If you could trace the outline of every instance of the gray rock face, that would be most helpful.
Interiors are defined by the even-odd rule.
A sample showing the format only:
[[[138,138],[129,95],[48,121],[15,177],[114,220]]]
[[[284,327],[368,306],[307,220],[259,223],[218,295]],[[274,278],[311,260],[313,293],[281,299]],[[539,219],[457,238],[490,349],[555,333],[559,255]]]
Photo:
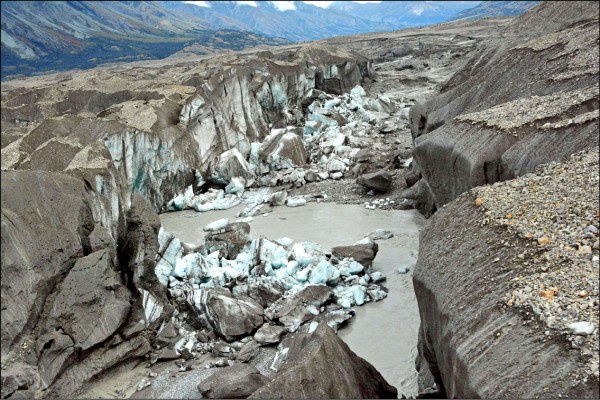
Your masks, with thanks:
[[[56,396],[67,397],[92,376],[128,358],[142,355],[151,348],[145,338],[124,340],[118,332],[126,326],[132,295],[116,270],[119,260],[117,252],[118,233],[125,234],[127,225],[124,215],[115,204],[115,217],[123,222],[115,225],[112,217],[106,218],[105,194],[96,193],[93,186],[87,188],[83,180],[63,174],[38,171],[3,171],[2,176],[2,291],[3,297],[2,320],[2,356],[18,353],[26,354],[26,368],[17,362],[9,364],[2,375],[17,377],[23,368],[28,369],[27,383],[19,384],[12,396],[38,396],[39,390],[46,389]],[[130,260],[132,266],[149,258],[148,254],[156,240],[150,220],[157,215],[152,211],[144,220],[136,219],[131,212],[131,233],[135,224],[148,234],[142,239],[131,238],[139,252],[130,258],[123,256],[120,260]],[[14,342],[17,334],[28,343],[24,353],[19,340]],[[111,348],[100,345],[109,342],[116,344]],[[141,286],[145,280],[141,278],[137,281]],[[30,212],[32,206],[37,212]],[[142,322],[142,329],[148,327]]]
[[[252,394],[251,398],[397,398],[398,394],[396,389],[387,383],[371,364],[356,355],[326,324],[321,323],[313,334],[297,334],[286,343],[288,350],[287,359],[274,380]]]
[[[377,254],[378,250],[378,243],[371,243],[369,244],[357,244],[350,246],[337,246],[332,248],[332,252],[335,257],[341,258],[352,257],[356,261],[366,267],[370,267],[374,258]]]
[[[195,308],[201,320],[207,327],[212,329],[229,341],[251,334],[259,327],[263,324],[263,308],[253,300],[249,298],[237,299],[233,298],[229,290],[222,288],[216,288],[212,289],[198,289],[191,292],[187,299],[188,303]]]
[[[465,191],[476,186],[514,178],[532,171],[537,165],[554,161],[564,161],[571,153],[598,146],[598,57],[598,32],[588,21],[598,19],[598,9],[589,3],[575,2],[570,4],[546,3],[517,18],[506,28],[502,38],[488,41],[472,59],[447,82],[440,95],[410,109],[411,130],[415,143],[413,154],[416,170],[426,182],[419,194],[418,203],[425,214],[430,214]],[[569,60],[562,55],[578,53],[577,59]],[[567,110],[578,109],[574,114]]]
[[[592,375],[587,376],[584,360],[577,351],[567,348],[562,340],[545,340],[545,327],[529,322],[521,313],[503,309],[498,303],[514,290],[510,280],[525,268],[524,262],[514,256],[528,249],[525,244],[511,235],[511,246],[501,245],[502,237],[494,227],[483,223],[486,217],[476,206],[471,193],[465,193],[434,215],[427,230],[423,231],[420,239],[419,258],[414,271],[413,280],[421,318],[417,365],[420,372],[421,390],[435,381],[449,398],[532,398],[550,393],[558,393],[567,398],[594,398],[598,396],[598,379]],[[499,264],[494,260],[501,260],[505,268],[489,268]],[[464,230],[469,234],[455,235]],[[497,382],[512,382],[504,386]],[[574,380],[573,375],[583,379]]]
[[[159,250],[157,237],[161,226],[159,218],[149,201],[138,194],[133,194],[131,198],[131,205],[129,209],[126,213],[126,229],[127,233],[120,250],[120,254],[122,266],[127,272],[128,284],[133,284],[137,287],[146,287],[155,289],[153,293],[158,294],[162,292],[158,287],[158,281],[154,272],[155,262],[154,260]],[[89,239],[94,240],[93,231]]]
[[[19,363],[15,363],[6,371],[2,371],[0,391],[2,398],[24,396],[21,398],[33,398],[36,392],[36,388],[41,386],[41,379],[36,368],[30,365]]]
[[[42,311],[46,298],[56,287],[61,279],[72,267],[76,259],[85,255],[84,242],[95,226],[86,196],[83,182],[61,174],[42,173],[37,171],[7,171],[2,173],[2,292],[3,296],[2,319],[2,345],[3,353],[9,350],[16,337],[27,333],[31,327],[27,325],[30,318],[37,319]],[[40,209],[39,213],[29,212],[32,205]],[[60,211],[63,206],[72,211],[69,214]],[[43,231],[37,228],[41,226],[45,227]]]
[[[216,399],[229,398],[245,398],[247,397],[266,384],[269,380],[259,372],[255,366],[247,364],[238,364],[231,366],[218,369],[209,377],[204,380],[198,385],[198,389],[204,398]]]
[[[82,383],[86,382],[96,375],[113,367],[126,360],[131,360],[142,356],[149,352],[152,348],[148,340],[142,336],[138,336],[130,340],[125,341],[113,347],[100,347],[96,349],[80,362],[69,366],[51,386],[49,396],[62,398],[69,397],[81,387]]]
[[[119,277],[113,269],[112,261],[108,250],[103,250],[79,259],[61,284],[59,291],[46,323],[46,331],[39,339],[35,347],[39,350],[40,368],[42,375],[47,382],[52,382],[62,366],[58,360],[67,358],[74,350],[85,351],[111,336],[125,320],[130,309],[129,298],[129,293],[120,281]]]
[[[392,176],[385,170],[381,170],[373,173],[364,174],[357,178],[357,183],[367,188],[367,189],[371,189],[377,192],[383,193],[387,192],[391,188],[392,180]]]

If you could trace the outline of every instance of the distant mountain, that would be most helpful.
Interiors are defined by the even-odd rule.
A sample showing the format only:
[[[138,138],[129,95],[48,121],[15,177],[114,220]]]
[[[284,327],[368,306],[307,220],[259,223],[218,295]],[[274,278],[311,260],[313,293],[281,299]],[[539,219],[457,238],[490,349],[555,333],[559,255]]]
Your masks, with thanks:
[[[256,1],[256,7],[231,1],[207,1],[208,7],[202,7],[184,2],[164,1],[162,5],[170,10],[183,12],[202,19],[204,24],[213,28],[226,29],[240,29],[257,32],[269,36],[276,36],[295,41],[314,40],[331,37],[371,32],[395,30],[408,27],[426,25],[444,21],[459,12],[477,6],[481,1],[457,1],[453,2],[439,1],[384,1],[380,3],[362,4],[346,1],[333,2],[329,8],[322,8],[299,1],[292,2],[294,8],[282,11],[268,1]]]
[[[450,20],[487,18],[489,17],[516,16],[521,14],[539,4],[541,1],[484,1],[474,8],[462,11],[457,14]]]
[[[218,29],[239,29],[256,32],[264,35],[282,37],[294,41],[300,41],[313,40],[335,36],[352,34],[382,30],[377,24],[371,21],[347,14],[339,10],[322,8],[300,2],[294,2],[295,10],[280,11],[269,1],[258,2],[256,7],[231,1],[209,1],[210,7],[202,7],[182,2],[175,2],[165,1],[160,3],[166,8],[179,11],[202,19],[203,23]]]
[[[383,1],[380,3],[366,3],[364,4],[346,1],[333,2],[330,9],[342,11],[350,15],[357,16],[390,29],[398,29],[408,27],[420,26],[444,22],[458,13],[471,9],[479,5],[482,1]]]
[[[200,44],[203,54],[225,49],[237,50],[262,44],[273,45],[288,43],[287,40],[267,37],[254,33],[210,28],[201,19],[167,9],[158,2],[124,1],[120,2],[106,1],[1,1],[1,53],[2,79],[11,75],[29,75],[41,72],[58,71],[76,68],[88,68],[109,62],[164,58],[186,47],[191,48]]]

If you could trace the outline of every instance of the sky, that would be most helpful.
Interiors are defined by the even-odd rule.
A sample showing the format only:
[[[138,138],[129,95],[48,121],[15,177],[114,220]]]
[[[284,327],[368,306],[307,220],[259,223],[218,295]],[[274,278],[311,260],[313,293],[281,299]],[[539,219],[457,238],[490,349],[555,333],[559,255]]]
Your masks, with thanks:
[[[277,9],[281,11],[292,10],[296,9],[294,1],[271,1]],[[334,1],[303,1],[304,3],[311,4],[318,7],[325,8],[329,7]],[[210,7],[209,2],[207,1],[185,1],[185,3],[193,4],[198,6],[205,7]],[[237,3],[255,7],[257,6],[257,1],[237,1]],[[366,1],[353,1],[362,4],[371,2],[376,3],[380,3],[380,0],[370,0]]]

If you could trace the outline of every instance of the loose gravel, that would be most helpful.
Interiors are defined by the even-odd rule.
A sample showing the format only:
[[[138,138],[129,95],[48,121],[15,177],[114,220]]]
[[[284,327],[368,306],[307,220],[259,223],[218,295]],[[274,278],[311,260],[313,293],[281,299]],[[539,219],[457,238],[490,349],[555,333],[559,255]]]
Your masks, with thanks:
[[[573,155],[566,163],[552,163],[538,167],[534,172],[518,179],[473,189],[476,204],[486,215],[482,223],[505,227],[511,233],[525,240],[527,244],[511,263],[515,266],[512,281],[514,289],[504,300],[507,306],[534,313],[547,328],[545,335],[561,334],[565,336],[573,348],[579,349],[587,364],[586,374],[593,374],[598,378],[599,326],[599,244],[600,192],[599,153],[596,149]],[[501,264],[508,260],[496,260]]]

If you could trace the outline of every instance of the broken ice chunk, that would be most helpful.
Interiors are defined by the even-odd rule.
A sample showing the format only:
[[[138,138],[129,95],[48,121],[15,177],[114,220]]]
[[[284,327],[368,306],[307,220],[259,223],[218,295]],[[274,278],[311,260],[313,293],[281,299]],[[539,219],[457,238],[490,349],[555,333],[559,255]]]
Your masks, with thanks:
[[[321,260],[317,265],[311,272],[309,278],[309,282],[312,284],[326,284],[333,276],[335,271],[337,271],[332,264],[325,260]]]
[[[302,206],[306,205],[307,201],[303,198],[297,197],[295,198],[291,197],[289,198],[288,198],[286,203],[288,207],[295,207]]]
[[[355,304],[360,305],[364,304],[365,300],[366,287],[358,285],[355,285],[351,287],[351,291],[354,299]]]
[[[229,220],[227,218],[223,218],[213,222],[205,226],[204,226],[203,230],[206,231],[216,231],[224,228],[229,224]]]

